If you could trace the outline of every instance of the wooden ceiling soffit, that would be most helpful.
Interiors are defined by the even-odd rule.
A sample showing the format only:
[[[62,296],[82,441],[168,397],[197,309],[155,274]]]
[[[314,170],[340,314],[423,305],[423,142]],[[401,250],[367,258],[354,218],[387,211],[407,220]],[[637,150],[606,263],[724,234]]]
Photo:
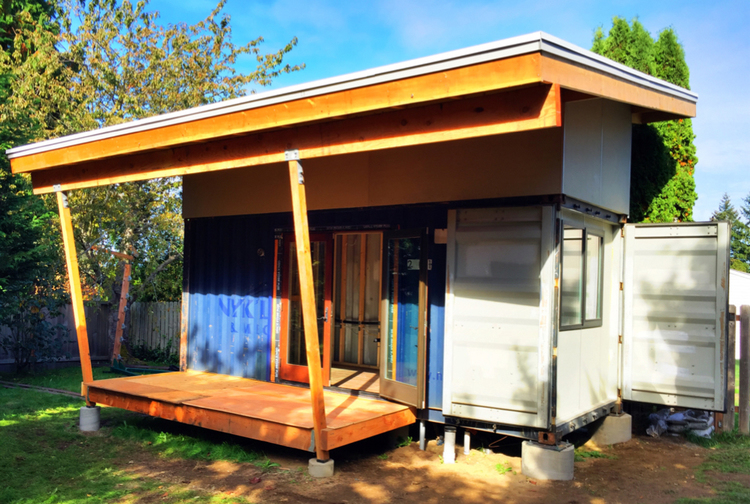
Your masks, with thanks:
[[[221,137],[244,134],[356,114],[370,113],[395,107],[403,107],[446,99],[540,83],[540,53],[532,53],[410,78],[295,100],[147,130],[94,141],[16,158],[10,162],[14,173],[29,172],[96,159],[211,140]]]
[[[525,88],[399,110],[390,110],[382,113],[277,130],[106,159],[32,172],[33,191],[38,194],[53,192],[56,183],[63,190],[100,186],[131,181],[176,176],[281,162],[285,161],[285,150],[299,149],[301,160],[343,154],[363,152],[561,126],[561,93],[558,85],[539,84]]]
[[[635,105],[665,114],[671,114],[670,118],[683,117],[696,117],[696,103],[653,90],[613,76],[546,55],[541,60],[541,73],[543,82],[557,82],[562,88]]]

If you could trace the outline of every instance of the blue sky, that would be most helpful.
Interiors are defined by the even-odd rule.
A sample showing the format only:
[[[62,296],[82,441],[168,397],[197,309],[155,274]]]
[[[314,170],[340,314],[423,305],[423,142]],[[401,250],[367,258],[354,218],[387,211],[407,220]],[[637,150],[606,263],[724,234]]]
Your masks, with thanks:
[[[529,0],[522,2],[467,0],[418,1],[414,0],[350,1],[316,0],[230,0],[224,10],[231,16],[234,43],[240,44],[262,35],[268,52],[283,46],[295,35],[300,42],[289,56],[289,63],[306,63],[305,71],[279,78],[272,88],[301,83],[537,31],[543,31],[585,48],[590,48],[595,28],[601,26],[608,31],[613,16],[636,18],[655,36],[666,27],[673,27],[684,46],[691,73],[691,89],[699,94],[697,117],[694,121],[699,161],[695,174],[699,199],[695,208],[695,220],[707,220],[718,206],[721,196],[727,191],[736,207],[750,191],[750,68],[750,1],[571,1]],[[150,9],[160,11],[162,23],[195,22],[205,17],[217,4],[211,0],[151,0]],[[249,70],[253,61],[241,62]]]

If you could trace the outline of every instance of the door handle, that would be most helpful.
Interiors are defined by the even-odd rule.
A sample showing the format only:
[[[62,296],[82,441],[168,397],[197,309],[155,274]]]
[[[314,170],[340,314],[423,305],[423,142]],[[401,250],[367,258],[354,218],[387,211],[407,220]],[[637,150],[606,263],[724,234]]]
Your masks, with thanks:
[[[317,319],[320,321],[328,322],[328,307],[326,307],[324,312],[324,316]]]

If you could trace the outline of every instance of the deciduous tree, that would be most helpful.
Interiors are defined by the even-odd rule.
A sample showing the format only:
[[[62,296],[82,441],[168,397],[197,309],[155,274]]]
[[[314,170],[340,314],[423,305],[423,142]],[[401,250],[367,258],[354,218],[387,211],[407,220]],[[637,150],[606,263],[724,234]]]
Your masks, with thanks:
[[[221,0],[203,21],[193,24],[162,25],[156,12],[147,11],[148,1],[110,0],[59,0],[54,20],[40,15],[36,19],[26,9],[21,29],[13,31],[12,42],[0,61],[0,76],[7,85],[0,102],[0,116],[8,130],[5,148],[24,143],[84,131],[242,96],[255,90],[251,86],[267,86],[280,74],[300,70],[305,65],[289,65],[284,59],[297,42],[296,37],[280,49],[264,55],[261,36],[239,46],[233,42],[230,17],[221,13],[226,0]],[[175,178],[114,185],[102,188],[74,191],[69,194],[82,275],[88,292],[98,299],[117,301],[122,271],[120,262],[92,246],[140,252],[133,264],[131,302],[137,299],[179,299],[181,291],[182,230],[181,205],[181,181]],[[236,65],[240,58],[254,58],[257,67],[248,73],[237,72]],[[53,202],[36,199],[37,217],[55,209]],[[30,197],[28,181],[15,177],[23,183],[26,196]],[[19,249],[33,250],[32,243],[24,243]]]

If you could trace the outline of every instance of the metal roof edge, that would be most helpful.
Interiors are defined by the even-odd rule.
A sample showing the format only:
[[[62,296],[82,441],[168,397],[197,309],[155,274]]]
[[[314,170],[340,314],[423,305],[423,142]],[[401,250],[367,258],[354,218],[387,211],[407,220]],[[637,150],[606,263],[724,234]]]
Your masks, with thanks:
[[[542,51],[569,60],[616,76],[659,91],[674,95],[682,99],[697,103],[698,94],[676,85],[644,73],[587,50],[548,34],[542,32]]]
[[[403,79],[535,52],[543,52],[620,77],[638,84],[691,101],[697,101],[697,95],[688,91],[619,64],[543,32],[536,32],[528,34],[434,55],[287,87],[152,117],[12,148],[6,151],[7,156],[11,159],[115,137],[276,104],[301,99]]]

